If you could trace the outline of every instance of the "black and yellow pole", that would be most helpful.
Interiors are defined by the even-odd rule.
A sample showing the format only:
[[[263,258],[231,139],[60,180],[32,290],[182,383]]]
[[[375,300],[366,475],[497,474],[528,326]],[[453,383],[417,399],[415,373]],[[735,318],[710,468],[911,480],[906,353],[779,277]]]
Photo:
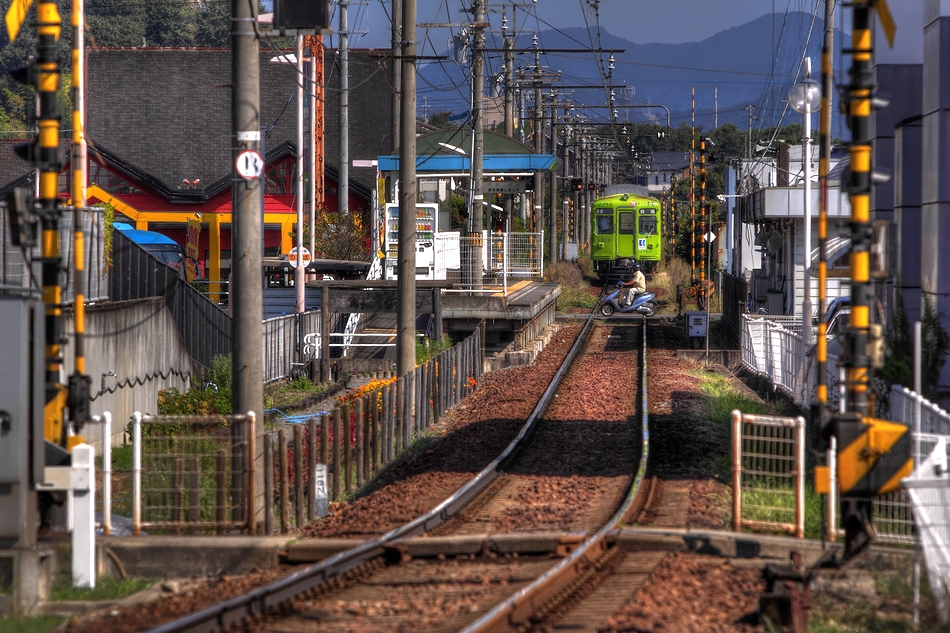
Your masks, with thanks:
[[[84,237],[82,226],[86,197],[84,121],[84,89],[83,46],[84,20],[82,0],[72,0],[71,23],[73,39],[72,54],[72,85],[73,109],[72,113],[71,194],[73,209],[73,258],[74,318],[74,371],[69,380],[69,394],[68,399],[69,419],[75,430],[79,431],[89,418],[89,395],[91,379],[86,373],[85,360],[85,303],[86,282]],[[69,438],[68,447],[83,440],[77,435]]]
[[[697,276],[696,269],[697,256],[696,255],[696,224],[695,201],[694,162],[696,145],[695,144],[695,89],[694,86],[691,90],[691,137],[689,163],[690,181],[690,192],[689,199],[691,254],[690,259],[691,283],[695,285]]]
[[[45,308],[45,384],[44,435],[48,441],[67,446],[67,437],[64,415],[67,393],[61,381],[62,358],[62,301],[60,281],[61,265],[59,246],[58,178],[62,166],[59,154],[60,115],[57,100],[60,78],[58,43],[61,35],[61,19],[56,2],[42,1],[37,6],[38,32],[36,48],[37,97],[38,103],[38,137],[33,149],[31,158],[38,170],[38,196],[40,220],[42,229],[41,254],[43,297]]]
[[[819,142],[819,161],[818,172],[820,187],[820,194],[818,223],[819,257],[817,274],[818,284],[819,318],[817,340],[816,339],[817,381],[816,400],[818,409],[816,418],[822,428],[828,423],[827,357],[827,313],[827,263],[828,259],[827,246],[828,175],[831,145],[830,136],[833,81],[833,47],[834,13],[832,0],[825,0],[825,29],[823,41],[821,61],[821,86],[822,94],[819,118],[820,137]]]
[[[675,242],[677,233],[676,212],[676,199],[675,192],[676,180],[675,176],[672,175],[670,185],[670,216],[669,239],[669,253],[668,257],[672,257],[675,250]]]
[[[839,490],[841,494],[841,520],[845,531],[844,558],[849,559],[866,549],[874,535],[872,511],[872,498],[899,489],[900,480],[912,473],[911,432],[906,425],[875,419],[869,395],[872,360],[875,367],[883,366],[881,324],[871,324],[871,271],[870,250],[872,235],[870,212],[870,196],[872,185],[870,118],[873,105],[872,46],[871,14],[876,2],[879,7],[882,27],[893,36],[893,23],[883,0],[853,0],[852,5],[852,63],[848,93],[848,113],[852,136],[850,147],[851,173],[848,189],[851,206],[851,312],[847,328],[844,358],[846,392],[844,412],[832,422],[838,453],[837,466]]]
[[[699,216],[700,220],[699,233],[700,237],[698,241],[699,247],[699,279],[700,285],[698,298],[700,298],[705,306],[709,300],[706,280],[707,273],[706,268],[706,250],[707,246],[706,229],[707,212],[706,201],[706,139],[704,136],[700,138],[700,205]]]

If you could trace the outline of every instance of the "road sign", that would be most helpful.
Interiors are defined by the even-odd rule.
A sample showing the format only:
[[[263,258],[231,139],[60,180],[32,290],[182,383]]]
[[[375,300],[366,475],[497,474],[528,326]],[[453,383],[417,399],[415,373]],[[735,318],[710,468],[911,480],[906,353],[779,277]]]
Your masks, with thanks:
[[[244,150],[238,154],[235,164],[235,169],[239,176],[245,179],[251,180],[259,177],[264,167],[264,162],[260,154],[254,150]]]
[[[308,266],[312,259],[311,253],[305,248],[302,249],[302,257],[298,258],[298,252],[296,246],[288,253],[288,262],[293,268],[297,268],[298,260],[302,259],[304,269]]]

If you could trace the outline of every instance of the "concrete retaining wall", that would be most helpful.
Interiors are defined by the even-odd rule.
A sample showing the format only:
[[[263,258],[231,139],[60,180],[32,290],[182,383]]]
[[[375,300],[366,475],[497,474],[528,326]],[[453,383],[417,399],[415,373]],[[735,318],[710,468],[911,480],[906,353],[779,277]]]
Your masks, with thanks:
[[[187,376],[195,370],[173,319],[161,297],[90,305],[86,309],[85,346],[86,372],[92,379],[91,392],[96,398],[90,406],[93,414],[111,411],[113,418],[113,442],[122,442],[125,427],[134,411],[156,414],[158,391],[176,386],[180,390],[188,388]],[[65,348],[66,376],[74,371],[74,314],[70,312],[65,315],[65,331],[69,341]],[[96,447],[101,439],[99,425],[88,425],[81,434]],[[103,388],[115,392],[99,394]],[[114,370],[115,376],[107,375]]]

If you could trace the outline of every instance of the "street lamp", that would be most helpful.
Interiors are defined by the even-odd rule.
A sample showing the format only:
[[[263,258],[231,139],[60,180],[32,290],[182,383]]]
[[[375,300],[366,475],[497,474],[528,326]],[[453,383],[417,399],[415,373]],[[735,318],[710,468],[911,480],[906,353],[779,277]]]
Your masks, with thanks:
[[[803,152],[802,156],[804,175],[804,255],[802,316],[803,322],[803,342],[806,347],[811,343],[811,321],[810,274],[811,230],[811,164],[810,160],[811,128],[811,114],[817,110],[821,99],[821,90],[818,82],[811,77],[811,59],[805,58],[805,77],[790,89],[788,96],[790,106],[797,112],[803,115]]]

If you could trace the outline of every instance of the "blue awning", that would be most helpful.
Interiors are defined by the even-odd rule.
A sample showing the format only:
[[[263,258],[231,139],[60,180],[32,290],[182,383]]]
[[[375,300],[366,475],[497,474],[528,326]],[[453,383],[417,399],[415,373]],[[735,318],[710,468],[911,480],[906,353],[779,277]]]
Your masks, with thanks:
[[[555,156],[547,154],[485,154],[483,160],[483,172],[487,174],[507,172],[524,172],[550,170],[558,164]],[[462,155],[439,154],[416,156],[416,172],[421,175],[427,172],[434,173],[468,173],[471,168],[470,158]],[[399,156],[380,156],[378,160],[378,167],[381,172],[398,171],[400,167],[400,161]]]

